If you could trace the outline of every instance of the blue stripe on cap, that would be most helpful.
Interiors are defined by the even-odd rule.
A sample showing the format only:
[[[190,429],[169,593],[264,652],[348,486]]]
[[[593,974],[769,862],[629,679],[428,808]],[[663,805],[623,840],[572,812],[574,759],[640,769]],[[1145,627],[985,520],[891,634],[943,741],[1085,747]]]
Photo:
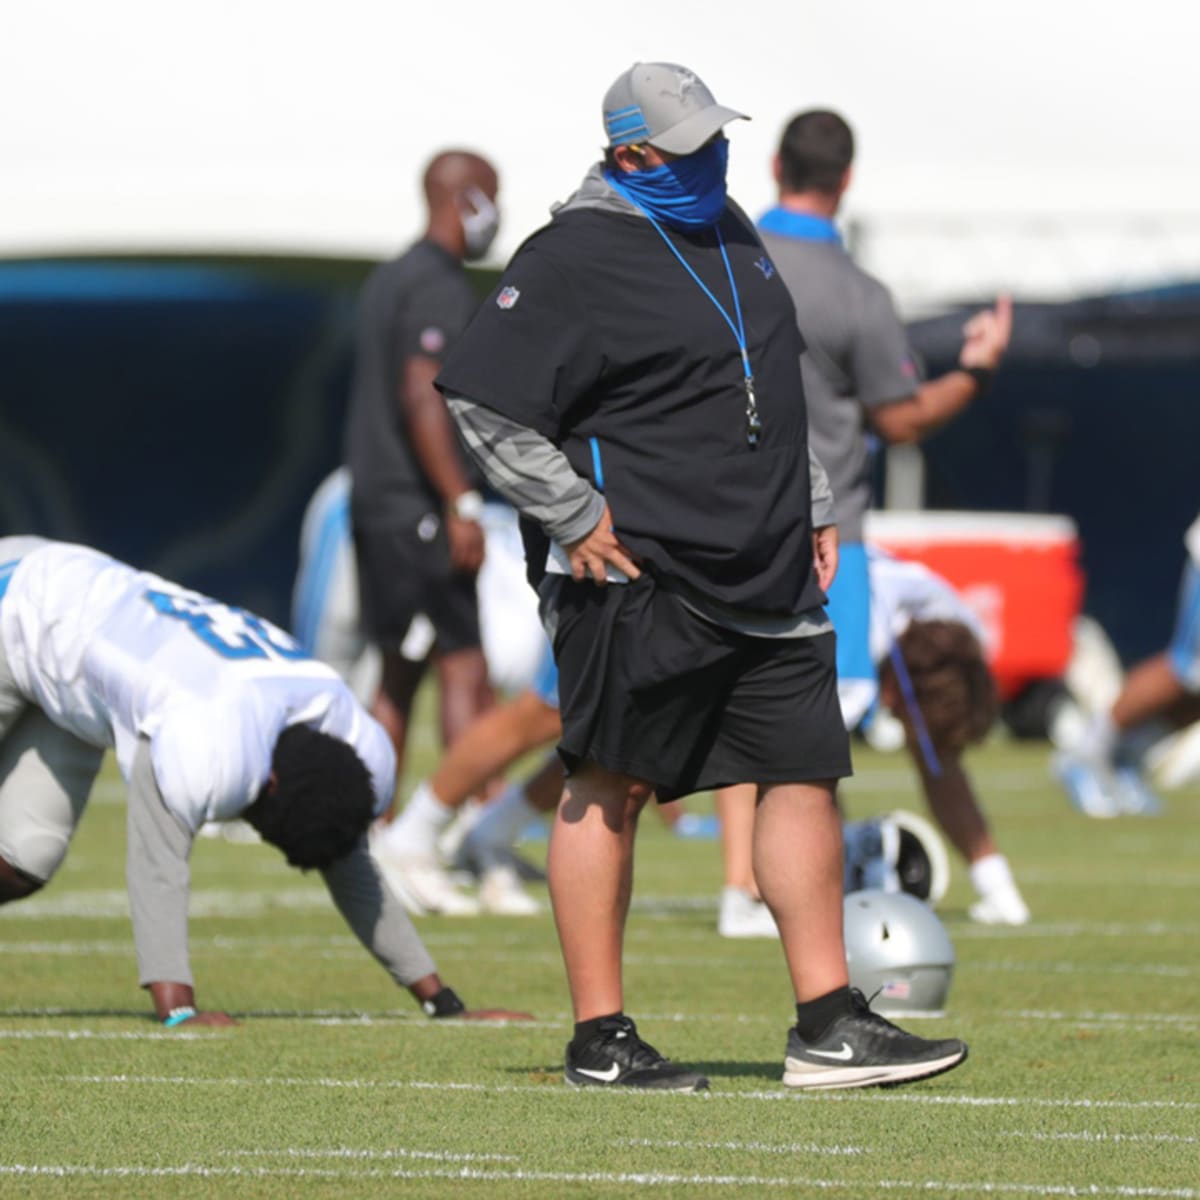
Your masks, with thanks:
[[[631,108],[605,113],[605,125],[611,141],[624,140],[634,141],[649,136],[649,130],[640,106],[634,106]]]

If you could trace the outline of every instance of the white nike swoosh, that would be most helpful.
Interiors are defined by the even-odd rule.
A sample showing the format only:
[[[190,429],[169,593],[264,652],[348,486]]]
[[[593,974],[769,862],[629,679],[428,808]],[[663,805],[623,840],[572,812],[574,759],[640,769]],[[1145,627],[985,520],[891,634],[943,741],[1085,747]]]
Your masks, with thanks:
[[[621,1071],[618,1063],[612,1063],[609,1068],[603,1071],[584,1069],[586,1068],[575,1068],[576,1073],[590,1077],[602,1082],[614,1082]]]
[[[832,1059],[839,1061],[849,1061],[853,1056],[853,1051],[849,1044],[844,1041],[838,1051],[823,1051],[811,1049],[807,1052],[811,1055]]]

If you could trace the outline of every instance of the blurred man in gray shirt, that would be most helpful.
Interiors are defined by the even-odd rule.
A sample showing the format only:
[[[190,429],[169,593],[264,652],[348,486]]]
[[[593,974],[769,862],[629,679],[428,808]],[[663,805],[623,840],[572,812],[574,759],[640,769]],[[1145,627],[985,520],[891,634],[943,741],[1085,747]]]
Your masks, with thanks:
[[[762,269],[777,270],[792,295],[806,348],[802,361],[811,448],[826,469],[834,493],[841,548],[840,570],[829,592],[829,612],[838,634],[839,692],[847,727],[856,727],[876,699],[877,681],[868,646],[869,588],[861,528],[871,497],[868,437],[872,433],[890,443],[917,442],[961,412],[985,390],[1008,345],[1011,332],[1011,300],[1001,296],[994,309],[979,312],[967,323],[957,368],[934,380],[922,381],[888,289],[849,259],[834,220],[851,179],[855,140],[847,122],[835,112],[816,110],[795,115],[785,127],[774,164],[780,202],[759,220],[759,230],[769,254]]]

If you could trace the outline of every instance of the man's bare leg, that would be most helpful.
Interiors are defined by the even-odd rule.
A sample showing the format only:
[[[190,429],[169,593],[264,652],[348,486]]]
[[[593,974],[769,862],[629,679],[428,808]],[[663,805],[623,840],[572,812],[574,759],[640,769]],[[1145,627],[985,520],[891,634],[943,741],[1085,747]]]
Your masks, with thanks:
[[[533,691],[527,691],[479,716],[451,746],[428,782],[439,802],[449,808],[458,808],[470,797],[479,794],[487,783],[521,755],[558,737],[562,731],[558,709],[544,703]]]
[[[481,647],[472,647],[446,654],[437,654],[434,660],[439,682],[441,736],[444,749],[452,746],[484,712],[493,707],[494,696],[489,680],[487,662]]]
[[[754,828],[753,869],[762,897],[776,920],[797,1001],[808,1002],[849,985],[843,940],[843,852],[841,818],[835,802],[832,782],[762,784]]]
[[[371,706],[371,715],[380,722],[391,741],[396,754],[398,781],[402,776],[404,759],[413,701],[426,667],[425,661],[415,662],[403,657],[399,650],[390,649],[382,651],[382,668],[379,688]]]
[[[623,937],[632,888],[634,841],[639,816],[653,789],[647,784],[587,762],[569,777],[552,829],[548,861],[549,886],[576,1022],[623,1011],[622,959]]]

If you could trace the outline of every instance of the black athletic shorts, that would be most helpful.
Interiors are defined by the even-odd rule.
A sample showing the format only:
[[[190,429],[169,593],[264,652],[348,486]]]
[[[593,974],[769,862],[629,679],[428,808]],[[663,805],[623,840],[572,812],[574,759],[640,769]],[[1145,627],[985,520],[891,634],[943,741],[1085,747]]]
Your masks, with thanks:
[[[481,646],[476,583],[477,575],[452,569],[444,526],[437,513],[414,512],[412,519],[384,525],[355,522],[353,529],[363,627],[368,639],[386,649],[399,648],[416,614],[423,613],[431,622],[436,633],[435,650],[443,654]]]
[[[555,648],[563,729],[559,751],[569,772],[586,759],[653,784],[661,803],[701,790],[740,783],[789,783],[841,778],[851,774],[849,743],[838,704],[834,633],[791,639],[755,638],[709,623],[645,574],[632,584],[601,587],[564,578],[543,585],[558,588]]]

